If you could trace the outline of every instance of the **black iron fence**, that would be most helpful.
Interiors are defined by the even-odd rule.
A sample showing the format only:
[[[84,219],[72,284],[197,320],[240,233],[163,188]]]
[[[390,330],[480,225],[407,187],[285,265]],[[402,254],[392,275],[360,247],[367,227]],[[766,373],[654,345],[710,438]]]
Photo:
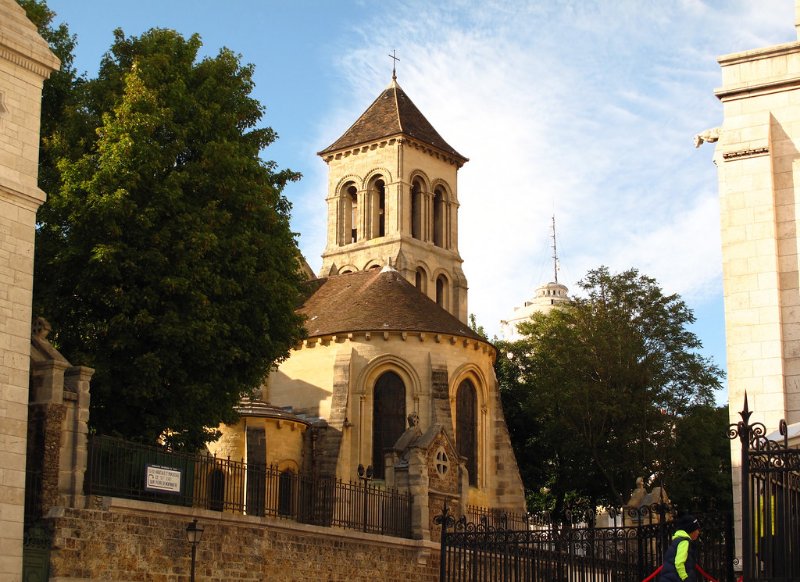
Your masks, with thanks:
[[[411,500],[410,495],[366,483],[350,483],[332,479],[315,479],[289,471],[281,471],[273,466],[248,464],[210,455],[194,455],[171,452],[105,436],[92,436],[89,440],[88,465],[85,480],[86,495],[105,495],[242,514],[285,518],[308,524],[346,528],[399,537],[411,537]]]
[[[480,524],[485,527],[501,528],[506,529],[526,529],[535,522],[532,515],[527,513],[519,513],[509,512],[499,509],[494,509],[468,505],[466,508],[465,519],[467,523]]]
[[[784,420],[780,422],[779,432],[783,437],[782,442],[770,440],[766,436],[765,426],[761,423],[750,424],[751,413],[745,396],[744,409],[739,413],[742,419],[739,423],[730,426],[730,439],[739,438],[741,443],[742,541],[742,568],[744,581],[786,582],[800,580],[800,448],[789,448],[787,426]]]
[[[26,470],[24,518],[23,555],[23,566],[22,579],[28,582],[43,582],[49,579],[49,558],[52,541],[52,532],[50,527],[42,518],[42,472],[38,470]]]
[[[596,527],[591,516],[582,523],[546,523],[540,518],[528,518],[527,528],[506,527],[501,516],[483,515],[475,522],[470,522],[466,516],[455,520],[446,506],[442,516],[437,516],[436,522],[442,525],[440,575],[440,581],[477,582],[640,582],[661,565],[664,552],[674,532],[672,523],[664,520],[663,506],[653,506],[627,512],[626,526]],[[733,582],[731,516],[727,514],[700,515],[703,529],[699,550],[699,564],[720,582]]]

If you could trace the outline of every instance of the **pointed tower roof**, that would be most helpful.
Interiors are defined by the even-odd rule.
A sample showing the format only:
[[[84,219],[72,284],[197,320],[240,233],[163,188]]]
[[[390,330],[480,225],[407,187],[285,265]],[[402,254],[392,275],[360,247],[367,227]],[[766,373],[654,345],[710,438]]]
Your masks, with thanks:
[[[468,160],[448,144],[439,134],[393,78],[390,84],[344,134],[331,145],[317,154],[321,156],[362,144],[401,134],[418,140],[456,158],[461,165]]]

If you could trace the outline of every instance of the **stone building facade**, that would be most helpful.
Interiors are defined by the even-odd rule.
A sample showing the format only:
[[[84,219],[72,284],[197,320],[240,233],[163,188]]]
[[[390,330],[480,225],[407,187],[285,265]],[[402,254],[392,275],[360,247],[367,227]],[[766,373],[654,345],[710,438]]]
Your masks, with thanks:
[[[800,423],[800,240],[798,233],[800,220],[800,32],[798,25],[798,41],[723,56],[718,59],[722,70],[722,86],[715,91],[723,106],[724,120],[720,129],[700,134],[699,138],[717,142],[715,156],[719,179],[729,398],[731,422],[737,423],[746,391],[753,414],[752,421],[764,423],[768,432],[776,430],[782,418],[790,425]],[[739,468],[740,460],[739,440],[733,440],[731,446],[738,533],[741,528]],[[800,18],[800,1],[796,1],[797,18]]]
[[[500,322],[500,330],[502,339],[509,341],[518,340],[522,337],[518,330],[518,325],[530,320],[534,313],[547,313],[558,306],[569,302],[568,289],[564,284],[553,281],[543,284],[536,288],[534,295],[520,306],[516,307],[510,316]]]
[[[0,0],[0,344],[3,356],[0,360],[0,506],[0,580],[21,580],[28,401],[28,384],[30,364],[30,332],[33,274],[33,258],[36,210],[45,201],[45,194],[37,186],[41,93],[44,80],[59,67],[59,61],[51,52],[21,8],[14,0]]]

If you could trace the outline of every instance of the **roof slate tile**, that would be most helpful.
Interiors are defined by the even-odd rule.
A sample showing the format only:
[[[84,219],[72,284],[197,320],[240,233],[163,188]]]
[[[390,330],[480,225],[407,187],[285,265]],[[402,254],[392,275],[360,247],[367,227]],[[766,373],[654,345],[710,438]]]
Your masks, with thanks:
[[[457,158],[463,163],[468,160],[446,142],[433,127],[398,84],[393,80],[389,87],[383,91],[371,105],[339,139],[318,154],[321,155],[401,134],[411,137]]]
[[[395,270],[385,268],[338,275],[312,281],[310,296],[298,311],[306,317],[305,326],[309,337],[315,337],[350,332],[408,331],[447,334],[486,341],[458,319],[421,293]]]

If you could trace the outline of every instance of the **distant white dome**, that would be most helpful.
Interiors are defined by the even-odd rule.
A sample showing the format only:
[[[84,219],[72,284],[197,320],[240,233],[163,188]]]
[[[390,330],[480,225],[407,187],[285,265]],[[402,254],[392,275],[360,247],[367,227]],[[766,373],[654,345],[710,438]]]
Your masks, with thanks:
[[[569,301],[568,288],[561,283],[549,282],[538,287],[535,291],[534,297],[527,301],[521,306],[515,308],[513,314],[507,319],[501,320],[501,333],[502,339],[512,341],[522,338],[517,330],[517,325],[530,319],[534,313],[546,313],[559,305]]]

